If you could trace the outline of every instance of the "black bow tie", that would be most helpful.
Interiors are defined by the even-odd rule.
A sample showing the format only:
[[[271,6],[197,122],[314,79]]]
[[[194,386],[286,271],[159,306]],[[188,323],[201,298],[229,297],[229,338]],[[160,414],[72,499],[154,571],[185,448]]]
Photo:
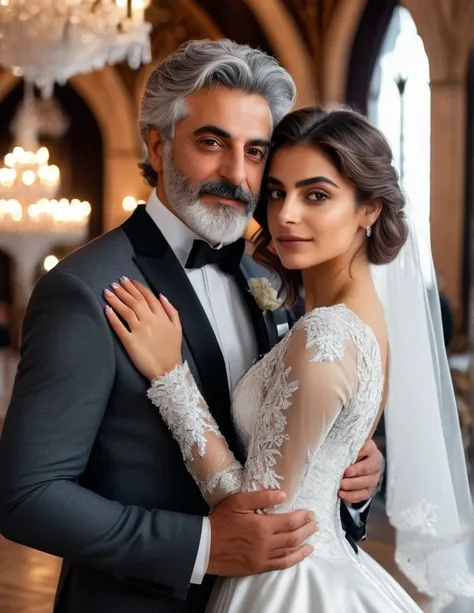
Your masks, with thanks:
[[[222,270],[228,274],[232,274],[237,270],[243,255],[245,247],[245,240],[242,238],[231,244],[224,246],[220,249],[214,249],[207,242],[200,240],[195,240],[191,251],[185,265],[186,269],[197,269],[209,264],[217,264]]]

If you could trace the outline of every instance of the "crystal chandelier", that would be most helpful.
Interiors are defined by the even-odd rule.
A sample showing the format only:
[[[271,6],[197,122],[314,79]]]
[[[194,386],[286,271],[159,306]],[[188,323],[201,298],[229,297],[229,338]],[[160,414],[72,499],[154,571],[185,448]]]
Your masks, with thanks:
[[[38,119],[36,111],[33,84],[25,81],[25,90],[24,99],[12,126],[16,144],[12,151],[5,156],[4,161],[5,166],[0,169],[0,199],[14,199],[26,205],[33,204],[43,198],[51,199],[56,195],[60,184],[60,172],[58,167],[54,165],[49,165],[49,150],[45,147],[40,147],[37,138]]]
[[[74,234],[77,239],[82,238],[91,210],[90,202],[75,199],[71,201],[64,199],[54,200],[43,199],[34,204],[24,207],[16,200],[0,200],[0,222],[1,228],[0,233],[15,233],[28,234],[32,233],[53,234]]]
[[[76,230],[85,226],[91,211],[90,203],[75,199],[70,203],[67,199],[55,200],[60,187],[60,171],[57,165],[49,165],[49,152],[47,148],[39,146],[37,135],[38,124],[33,85],[25,81],[25,95],[21,110],[17,115],[13,124],[15,137],[17,145],[4,158],[5,167],[0,168],[0,223],[2,232],[50,232]]]
[[[66,115],[55,97],[50,98],[36,98],[34,111],[37,119],[37,135],[48,139],[57,140],[63,137],[70,125],[70,120]],[[15,136],[21,128],[21,122],[27,120],[26,115],[30,112],[23,101],[20,105],[10,125],[10,133]]]
[[[4,157],[5,167],[0,169],[0,198],[12,197],[26,204],[31,204],[43,198],[51,199],[56,195],[60,181],[60,171],[56,165],[49,165],[49,150],[45,147],[40,147],[35,151],[26,151],[20,146],[16,146],[13,150]]]
[[[144,21],[144,12],[150,0],[0,0],[0,64],[37,85],[45,97],[51,96],[55,82],[63,84],[72,76],[103,68],[107,64],[112,64],[127,61],[132,68],[138,68],[141,64],[151,62],[151,55],[149,35],[152,25]]]

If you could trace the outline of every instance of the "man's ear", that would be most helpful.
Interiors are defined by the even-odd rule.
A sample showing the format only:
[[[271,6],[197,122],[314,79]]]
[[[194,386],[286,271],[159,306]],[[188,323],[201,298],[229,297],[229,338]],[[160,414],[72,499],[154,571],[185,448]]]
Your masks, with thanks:
[[[158,173],[161,173],[163,166],[163,139],[160,133],[155,129],[149,126],[148,130],[147,139],[148,158],[153,170]]]

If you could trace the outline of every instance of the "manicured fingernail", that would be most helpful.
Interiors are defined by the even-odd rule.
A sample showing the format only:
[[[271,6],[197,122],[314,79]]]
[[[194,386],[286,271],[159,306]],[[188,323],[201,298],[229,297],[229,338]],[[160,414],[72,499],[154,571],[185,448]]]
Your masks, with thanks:
[[[160,297],[164,299],[165,301],[169,302],[169,301],[166,296],[165,296],[162,294],[160,294]]]
[[[113,289],[117,289],[121,286],[119,284],[115,283],[111,283],[111,287],[115,288]]]
[[[112,312],[112,308],[108,305],[106,305],[105,310],[108,313]]]
[[[308,523],[316,521],[316,517],[314,513],[315,512],[309,512],[307,517],[307,521]]]
[[[113,291],[112,293],[109,289],[105,289],[104,292],[105,295],[110,296],[114,296]]]
[[[121,282],[128,282],[130,281],[128,277],[124,276],[123,276],[121,277],[120,278]]]

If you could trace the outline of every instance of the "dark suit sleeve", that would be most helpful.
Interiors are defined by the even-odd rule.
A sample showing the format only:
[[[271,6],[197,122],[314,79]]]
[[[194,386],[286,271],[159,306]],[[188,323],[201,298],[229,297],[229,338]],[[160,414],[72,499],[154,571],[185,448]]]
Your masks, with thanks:
[[[356,543],[366,540],[367,536],[367,523],[370,511],[371,502],[360,503],[360,507],[367,505],[367,507],[358,515],[359,525],[356,524],[345,503],[341,500],[341,519],[343,527],[347,535]],[[352,506],[357,510],[357,504]]]
[[[66,272],[53,271],[41,279],[34,292],[25,317],[20,363],[0,445],[0,530],[5,537],[22,544],[87,565],[102,569],[125,581],[132,581],[180,599],[185,599],[198,550],[202,524],[201,517],[124,505],[104,498],[80,486],[76,481],[84,470],[106,409],[115,374],[113,339],[100,304],[88,286],[76,277]]]

